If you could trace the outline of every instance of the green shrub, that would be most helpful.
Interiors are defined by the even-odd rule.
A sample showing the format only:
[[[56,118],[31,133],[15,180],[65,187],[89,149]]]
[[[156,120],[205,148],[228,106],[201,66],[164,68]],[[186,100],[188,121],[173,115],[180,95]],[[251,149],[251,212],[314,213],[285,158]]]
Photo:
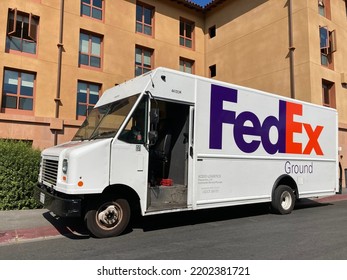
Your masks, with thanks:
[[[40,151],[31,148],[30,144],[25,142],[8,140],[0,140],[0,210],[25,209],[31,209],[36,208],[39,206],[33,198],[33,191],[38,179],[40,156]]]

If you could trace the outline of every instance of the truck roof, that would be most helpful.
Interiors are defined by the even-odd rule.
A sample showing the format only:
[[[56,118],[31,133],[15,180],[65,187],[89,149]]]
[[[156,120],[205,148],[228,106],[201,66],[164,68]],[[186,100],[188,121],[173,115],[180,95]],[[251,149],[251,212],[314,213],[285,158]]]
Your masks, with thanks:
[[[270,96],[284,100],[290,100],[311,106],[315,106],[322,107],[327,110],[337,111],[335,109],[295,99],[294,100],[288,97],[255,89],[237,85],[224,82],[175,70],[163,67],[159,67],[140,76],[134,78],[116,86],[106,90],[98,102],[95,107],[97,107],[131,96],[145,92],[148,92],[157,99],[174,100],[172,101],[190,104],[194,104],[196,100],[196,96],[199,89],[196,82],[198,81],[203,81],[207,84],[214,84],[246,91],[251,91],[263,95]]]
[[[178,99],[186,103],[194,103],[194,81],[198,76],[193,75],[170,69],[162,67],[158,67],[158,68],[120,84],[105,91],[98,102],[95,107],[98,107],[133,95],[142,93],[148,91],[154,96],[159,99],[162,98],[176,100]]]

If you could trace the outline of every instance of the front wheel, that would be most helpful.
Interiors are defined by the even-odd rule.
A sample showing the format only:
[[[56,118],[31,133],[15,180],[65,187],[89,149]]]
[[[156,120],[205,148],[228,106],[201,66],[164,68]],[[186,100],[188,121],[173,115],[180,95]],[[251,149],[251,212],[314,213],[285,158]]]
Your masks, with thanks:
[[[275,212],[279,214],[287,214],[291,213],[294,208],[295,204],[295,196],[293,190],[293,189],[288,186],[284,185],[279,185],[275,190],[271,205]]]
[[[126,199],[118,198],[113,199],[105,199],[98,203],[96,205],[86,212],[85,218],[85,222],[87,227],[91,234],[98,238],[102,238],[116,236],[120,235],[127,227],[129,223],[131,211],[128,201]]]

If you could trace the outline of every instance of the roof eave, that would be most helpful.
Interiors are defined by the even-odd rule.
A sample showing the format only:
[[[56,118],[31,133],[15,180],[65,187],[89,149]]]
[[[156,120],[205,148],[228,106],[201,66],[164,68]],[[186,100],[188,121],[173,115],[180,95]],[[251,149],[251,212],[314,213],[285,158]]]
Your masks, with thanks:
[[[179,4],[180,4],[186,7],[194,10],[199,12],[203,12],[204,10],[204,8],[203,7],[188,0],[172,0],[170,1],[177,2]]]
[[[211,10],[215,8],[219,5],[226,1],[224,0],[214,0],[210,3],[204,7],[195,3],[192,2],[192,0],[170,0],[179,4],[181,4],[186,7],[197,11],[200,12],[206,12]]]
[[[213,0],[213,1],[204,7],[204,11],[207,12],[205,11],[209,11],[215,8],[227,0]]]

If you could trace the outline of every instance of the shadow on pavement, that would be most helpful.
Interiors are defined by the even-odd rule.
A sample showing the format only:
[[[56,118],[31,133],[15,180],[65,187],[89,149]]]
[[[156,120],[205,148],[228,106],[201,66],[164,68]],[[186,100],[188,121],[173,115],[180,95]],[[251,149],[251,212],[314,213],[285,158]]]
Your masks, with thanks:
[[[332,205],[331,203],[327,202],[321,202],[309,199],[301,199],[297,201],[295,206],[295,210],[305,209],[307,208],[322,207]]]
[[[141,224],[135,225],[132,226],[141,228],[145,231],[149,231],[167,228],[179,227],[182,226],[207,223],[233,219],[235,219],[269,214],[270,212],[269,204],[267,203],[253,205],[226,207],[193,211],[182,212],[166,214],[144,217],[140,218]]]
[[[52,215],[52,213],[50,212],[46,212],[42,214],[44,218],[48,221],[58,230],[60,234],[68,238],[73,239],[86,239],[90,238],[90,236],[81,218],[64,218]]]
[[[226,207],[193,211],[182,212],[150,216],[144,217],[140,217],[132,223],[134,227],[149,231],[184,226],[188,225],[199,224],[228,220],[252,217],[263,215],[272,215],[270,203],[261,203],[259,204],[247,205]],[[295,211],[307,208],[318,207],[322,207],[332,205],[328,203],[320,203],[313,200],[303,199],[296,203],[294,211]]]

